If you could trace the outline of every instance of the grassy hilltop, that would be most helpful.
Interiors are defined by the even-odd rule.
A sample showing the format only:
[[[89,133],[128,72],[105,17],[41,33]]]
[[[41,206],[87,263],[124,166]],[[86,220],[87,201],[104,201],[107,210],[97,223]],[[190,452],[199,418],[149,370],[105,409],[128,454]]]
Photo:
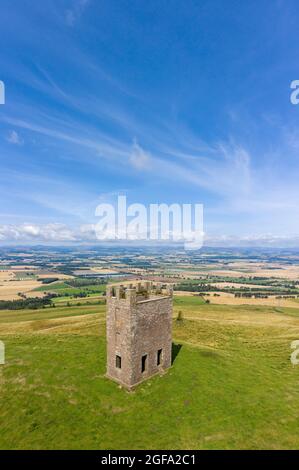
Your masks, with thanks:
[[[105,378],[105,305],[58,306],[39,310],[0,311],[0,338],[6,344],[6,365],[0,367],[0,419],[1,425],[0,448],[28,449],[106,449],[148,449],[299,448],[299,367],[292,366],[290,359],[290,342],[299,338],[299,309],[244,305],[223,305],[205,304],[201,298],[188,296],[175,298],[173,330],[174,348],[174,363],[170,371],[162,377],[157,376],[143,383],[131,394]],[[184,320],[177,322],[176,318],[180,310]]]

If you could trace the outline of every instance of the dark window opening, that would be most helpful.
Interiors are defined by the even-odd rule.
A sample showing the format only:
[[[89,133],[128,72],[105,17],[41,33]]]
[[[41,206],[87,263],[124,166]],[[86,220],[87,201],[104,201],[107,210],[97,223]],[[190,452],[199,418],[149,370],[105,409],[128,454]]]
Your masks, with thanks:
[[[159,349],[157,352],[157,365],[160,365],[162,361],[162,349]]]
[[[147,355],[143,355],[142,358],[141,365],[141,369],[142,373],[146,370],[147,360]]]
[[[121,357],[118,355],[116,355],[116,367],[121,369]]]

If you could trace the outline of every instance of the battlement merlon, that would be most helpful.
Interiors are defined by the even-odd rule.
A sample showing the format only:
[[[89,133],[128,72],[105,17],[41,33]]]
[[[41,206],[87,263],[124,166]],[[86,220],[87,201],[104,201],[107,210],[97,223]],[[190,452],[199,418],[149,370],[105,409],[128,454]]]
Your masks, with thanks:
[[[107,302],[109,302],[113,299],[117,301],[130,303],[132,305],[147,300],[147,301],[154,300],[165,297],[173,297],[173,286],[169,284],[164,285],[164,286],[160,283],[155,284],[151,281],[146,281],[143,283],[139,282],[135,285],[131,284],[125,285],[108,285],[107,287],[106,294]]]

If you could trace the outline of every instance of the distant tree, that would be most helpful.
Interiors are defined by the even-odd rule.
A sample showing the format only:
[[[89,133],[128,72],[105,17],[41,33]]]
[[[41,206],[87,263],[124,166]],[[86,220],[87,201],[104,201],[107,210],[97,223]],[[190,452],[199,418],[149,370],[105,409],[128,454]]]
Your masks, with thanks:
[[[8,309],[9,310],[32,309],[44,308],[44,307],[48,306],[52,306],[52,302],[51,299],[56,295],[48,294],[46,297],[42,298],[24,298],[24,297],[20,299],[12,301],[6,301],[0,300],[0,310]]]
[[[178,322],[182,322],[184,320],[183,313],[180,309],[180,311],[178,313],[176,321]]]

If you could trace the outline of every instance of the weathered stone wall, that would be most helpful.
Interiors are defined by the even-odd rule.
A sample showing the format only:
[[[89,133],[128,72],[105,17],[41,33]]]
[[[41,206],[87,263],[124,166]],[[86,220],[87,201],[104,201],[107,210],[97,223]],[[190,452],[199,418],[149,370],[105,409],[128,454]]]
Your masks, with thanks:
[[[120,288],[114,293],[110,287],[107,290],[107,375],[129,388],[160,371],[164,370],[171,366],[171,356],[172,338],[171,334],[172,316],[172,291],[166,294],[154,295],[149,294],[147,300],[139,300],[143,298],[137,294],[140,288],[131,288],[124,291]],[[142,359],[143,355],[147,355],[145,372],[142,372]],[[162,348],[161,365],[157,365],[157,353]],[[116,355],[121,356],[121,369],[116,367]]]
[[[136,314],[132,318],[132,351],[133,383],[137,383],[151,376],[160,370],[164,370],[171,366],[171,332],[172,310],[172,298],[166,297],[143,301],[137,304]],[[146,365],[146,369],[142,374],[141,369],[141,359],[143,355],[147,355]],[[161,365],[157,366],[157,354],[159,349],[162,349]]]

